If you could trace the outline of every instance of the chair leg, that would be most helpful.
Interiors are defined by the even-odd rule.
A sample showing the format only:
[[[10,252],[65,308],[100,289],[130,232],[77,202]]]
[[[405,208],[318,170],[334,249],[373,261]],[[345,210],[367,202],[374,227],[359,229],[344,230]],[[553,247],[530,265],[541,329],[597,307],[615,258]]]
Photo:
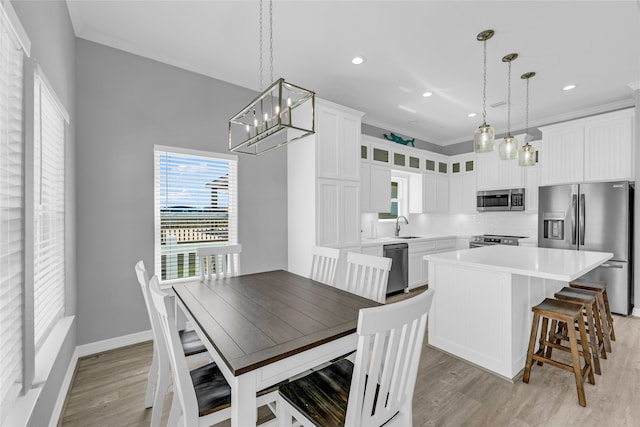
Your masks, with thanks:
[[[593,366],[591,363],[592,358],[590,353],[589,346],[587,343],[587,337],[584,322],[580,322],[578,324],[580,336],[585,363],[585,369],[587,369],[589,383],[593,385],[595,382]],[[589,364],[589,367],[587,368],[586,364]]]
[[[578,348],[577,344],[577,340],[574,332],[569,331],[569,338],[571,350],[573,368],[574,372],[576,386],[577,390],[578,398],[580,406],[586,406],[586,400],[583,383],[582,375],[580,366],[580,357]],[[585,363],[589,363],[586,360]]]
[[[558,324],[557,320],[553,319],[551,323],[551,327],[549,333],[549,341],[551,341],[557,344],[559,344],[560,340],[556,337],[560,333],[561,327],[562,326]],[[553,347],[549,346],[547,346],[546,350],[546,354],[544,354],[544,357],[550,359],[552,354]]]
[[[173,427],[179,425],[180,417],[182,410],[180,403],[179,398],[174,390],[172,399],[172,403],[168,420],[167,427]]]
[[[162,415],[164,399],[169,385],[169,366],[166,366],[161,360],[158,367],[157,384],[152,412],[151,427],[159,427]]]
[[[610,337],[611,341],[615,341],[616,340],[613,322],[613,319],[611,313],[607,294],[606,289],[603,293],[604,304],[605,306],[610,332]]]
[[[604,334],[601,321],[599,309],[598,309],[597,300],[593,307],[593,314],[596,330],[596,336],[598,340],[598,344],[599,354],[601,359],[607,359],[607,355],[606,350],[604,343]]]
[[[610,353],[612,349],[611,344],[611,332],[608,318],[606,308],[604,301],[603,293],[597,293],[596,298],[602,326],[603,331],[604,339],[605,350]]]
[[[291,427],[293,426],[291,414],[286,411],[285,406],[283,400],[279,395],[276,406],[277,411],[278,427]]]
[[[526,360],[525,368],[523,376],[523,383],[529,383],[530,374],[535,346],[539,320],[539,313],[534,313],[532,322],[530,338],[529,343]]]
[[[149,408],[153,406],[155,386],[156,386],[158,375],[158,359],[157,350],[154,343],[153,353],[151,366],[149,371],[148,378],[147,387],[145,395],[145,408]]]
[[[596,374],[601,375],[601,369],[599,357],[598,344],[596,337],[594,321],[594,315],[591,304],[586,304],[585,307],[587,317],[587,321],[589,330],[589,340],[591,348],[594,371]],[[584,324],[584,319],[578,319],[578,322]]]
[[[545,343],[548,341],[548,324],[549,318],[543,317],[542,323],[542,327],[540,335],[538,353],[544,357],[547,347]],[[538,361],[537,364],[538,366],[542,366],[544,362]]]

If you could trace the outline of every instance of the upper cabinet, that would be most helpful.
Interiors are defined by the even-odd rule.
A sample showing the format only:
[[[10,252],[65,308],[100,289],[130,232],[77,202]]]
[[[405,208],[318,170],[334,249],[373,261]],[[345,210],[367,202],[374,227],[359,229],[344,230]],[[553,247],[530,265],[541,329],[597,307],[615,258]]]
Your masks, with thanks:
[[[476,154],[477,168],[477,190],[507,189],[523,187],[523,168],[518,165],[517,159],[511,160],[501,160],[496,148],[496,151]],[[524,135],[517,135],[518,140],[522,145],[524,140]],[[496,146],[500,142],[496,141]]]
[[[322,178],[328,178],[358,181],[360,177],[360,162],[362,151],[360,140],[361,132],[361,114],[345,107],[325,102],[317,102],[315,107],[317,119],[316,123],[317,151],[317,177]]]
[[[539,128],[543,132],[544,145],[540,165],[540,185],[548,185],[568,183],[615,180],[634,180],[634,158],[633,129],[634,108],[614,112]]]
[[[473,153],[461,155],[452,156],[449,163],[450,169],[448,188],[449,194],[449,212],[454,213],[471,213],[476,212],[476,181],[475,158]]]

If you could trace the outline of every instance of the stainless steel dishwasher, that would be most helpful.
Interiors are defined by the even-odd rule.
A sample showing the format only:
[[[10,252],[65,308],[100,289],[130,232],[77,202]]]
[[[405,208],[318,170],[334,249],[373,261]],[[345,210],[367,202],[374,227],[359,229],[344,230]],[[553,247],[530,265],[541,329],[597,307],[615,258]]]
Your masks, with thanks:
[[[383,256],[392,259],[391,269],[389,273],[387,288],[387,295],[403,292],[408,285],[408,243],[399,243],[397,244],[383,245]]]

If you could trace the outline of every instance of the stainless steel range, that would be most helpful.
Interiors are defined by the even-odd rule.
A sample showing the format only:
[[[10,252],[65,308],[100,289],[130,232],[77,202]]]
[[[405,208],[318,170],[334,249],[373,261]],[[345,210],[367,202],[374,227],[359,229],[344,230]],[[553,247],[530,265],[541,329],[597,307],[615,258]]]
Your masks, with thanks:
[[[492,235],[484,234],[486,235],[473,236],[470,238],[469,247],[471,248],[475,248],[493,245],[506,245],[517,246],[519,239],[525,238],[525,236],[512,236],[496,235]]]

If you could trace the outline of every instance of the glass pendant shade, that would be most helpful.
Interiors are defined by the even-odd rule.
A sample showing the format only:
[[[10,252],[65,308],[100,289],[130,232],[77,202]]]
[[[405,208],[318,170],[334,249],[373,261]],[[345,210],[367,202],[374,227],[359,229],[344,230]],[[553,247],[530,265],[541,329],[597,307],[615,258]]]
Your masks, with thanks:
[[[499,155],[502,160],[509,160],[516,159],[518,152],[518,142],[516,138],[510,135],[509,135],[503,139],[500,144],[499,149]]]
[[[475,130],[474,137],[474,151],[477,153],[481,153],[490,152],[494,150],[495,146],[495,136],[494,129],[489,125],[484,123]]]
[[[519,149],[518,154],[518,164],[521,166],[534,166],[536,163],[536,149],[531,145],[527,142]]]

